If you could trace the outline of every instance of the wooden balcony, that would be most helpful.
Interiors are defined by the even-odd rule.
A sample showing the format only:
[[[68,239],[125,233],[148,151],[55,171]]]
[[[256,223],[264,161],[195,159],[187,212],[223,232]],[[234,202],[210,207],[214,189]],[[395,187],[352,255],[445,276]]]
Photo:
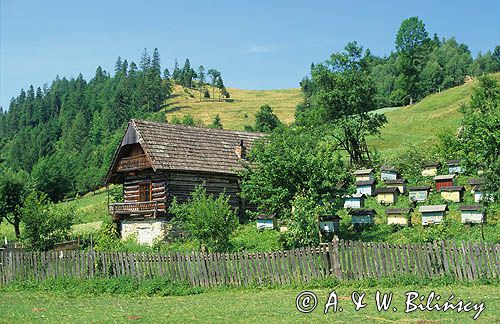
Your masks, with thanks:
[[[119,217],[119,215],[142,214],[151,214],[155,219],[159,212],[165,212],[165,203],[156,201],[150,201],[146,202],[141,202],[119,203],[113,203],[109,205],[109,213],[115,217]]]
[[[145,169],[150,167],[150,165],[145,154],[144,154],[136,156],[122,158],[118,161],[116,169],[117,172],[125,172],[134,170],[138,170]]]

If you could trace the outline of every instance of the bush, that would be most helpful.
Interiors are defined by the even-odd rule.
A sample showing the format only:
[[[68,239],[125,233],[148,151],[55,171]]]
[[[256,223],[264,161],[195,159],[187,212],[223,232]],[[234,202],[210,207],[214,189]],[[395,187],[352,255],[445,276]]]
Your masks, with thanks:
[[[114,251],[121,250],[123,245],[119,238],[119,232],[117,227],[115,223],[108,218],[104,221],[102,223],[96,236],[95,245],[95,250],[100,251]]]
[[[322,134],[302,128],[279,127],[264,141],[257,141],[248,154],[248,160],[253,163],[241,172],[241,196],[259,207],[259,211],[267,213],[276,213],[280,218],[282,214],[290,213],[291,203],[296,195],[303,192],[316,201],[330,201],[347,193],[347,187],[352,180],[348,169],[337,150],[336,143],[332,138],[326,137]]]
[[[255,222],[251,222],[240,226],[233,234],[231,238],[231,245],[232,251],[240,251],[263,252],[268,252],[282,250],[282,246],[280,244],[280,233],[276,230],[260,230],[256,228]]]
[[[293,211],[288,223],[288,230],[283,237],[286,248],[293,248],[301,246],[317,246],[319,243],[319,231],[318,222],[319,208],[314,200],[302,193],[296,196],[293,200]]]
[[[170,212],[175,215],[174,222],[186,227],[191,233],[200,243],[200,248],[204,248],[210,252],[216,252],[227,251],[229,248],[229,238],[232,233],[237,227],[238,223],[237,216],[229,204],[229,197],[221,193],[216,199],[211,195],[207,195],[205,188],[200,185],[191,195],[191,199],[187,202],[183,204],[178,204],[175,198],[170,207]]]
[[[109,194],[111,202],[119,203],[124,201],[123,198],[123,186],[121,185],[116,185],[109,189]]]
[[[70,232],[72,221],[75,216],[75,212],[72,208],[62,205],[55,205],[49,202],[46,195],[33,192],[27,198],[21,211],[23,220],[25,225],[25,229],[22,237],[29,249],[43,251],[48,250],[53,247],[55,243],[59,242],[67,238]]]

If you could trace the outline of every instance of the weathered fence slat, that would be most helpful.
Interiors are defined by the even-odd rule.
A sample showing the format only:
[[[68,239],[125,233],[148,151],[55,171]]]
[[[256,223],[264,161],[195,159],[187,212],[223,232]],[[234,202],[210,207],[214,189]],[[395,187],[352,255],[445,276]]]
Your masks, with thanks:
[[[409,274],[424,277],[451,276],[458,280],[475,280],[483,278],[496,278],[500,276],[500,245],[483,242],[463,242],[458,245],[456,241],[413,244],[368,243],[359,241],[336,240],[315,248],[308,247],[285,251],[250,253],[245,252],[231,253],[205,253],[201,252],[181,253],[140,253],[80,251],[36,252],[0,252],[0,284],[4,285],[16,280],[28,280],[41,281],[50,278],[81,278],[130,276],[141,279],[162,276],[177,282],[187,282],[194,286],[213,287],[222,285],[289,284],[297,281],[308,282],[316,278],[333,277],[345,280],[371,278],[396,277]]]

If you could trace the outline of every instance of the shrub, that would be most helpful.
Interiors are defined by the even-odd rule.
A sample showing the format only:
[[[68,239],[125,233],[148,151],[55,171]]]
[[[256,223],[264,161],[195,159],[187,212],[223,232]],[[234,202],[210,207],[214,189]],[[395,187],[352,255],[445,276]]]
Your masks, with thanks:
[[[280,233],[276,230],[260,230],[256,228],[255,222],[251,222],[240,226],[233,234],[231,238],[231,247],[233,251],[241,251],[264,252],[277,251],[282,249],[282,247],[279,243]]]
[[[115,202],[118,203],[123,202],[123,186],[121,185],[116,185],[109,189],[109,194],[111,202]]]
[[[23,239],[26,243],[29,249],[36,250],[47,250],[53,247],[55,243],[63,240],[68,237],[75,214],[74,210],[69,207],[61,205],[55,205],[49,202],[46,195],[33,192],[27,198],[21,210],[23,220],[25,225],[25,229],[23,235]]]
[[[315,246],[319,244],[319,231],[318,222],[319,208],[314,200],[302,193],[295,196],[293,200],[293,211],[288,223],[288,230],[284,235],[284,243],[287,248],[294,248],[300,246]]]
[[[95,249],[99,251],[116,251],[121,249],[123,245],[119,238],[119,232],[117,227],[115,223],[109,218],[103,221],[96,236],[95,245]]]
[[[290,211],[293,199],[299,193],[304,192],[316,201],[329,201],[348,192],[346,188],[352,180],[347,168],[338,151],[334,140],[316,132],[300,128],[279,127],[264,141],[257,141],[249,153],[248,158],[252,165],[245,168],[241,173],[241,182],[242,196],[259,207],[260,211],[268,213],[275,213],[279,216]]]
[[[170,208],[170,212],[175,215],[174,221],[185,227],[189,230],[194,237],[199,240],[201,247],[206,249],[210,252],[214,252],[227,251],[229,247],[229,238],[231,234],[236,228],[238,224],[237,216],[229,204],[229,197],[224,194],[220,194],[217,198],[207,194],[204,186],[200,186],[192,193],[191,198],[188,202],[181,204],[177,203],[175,197]]]

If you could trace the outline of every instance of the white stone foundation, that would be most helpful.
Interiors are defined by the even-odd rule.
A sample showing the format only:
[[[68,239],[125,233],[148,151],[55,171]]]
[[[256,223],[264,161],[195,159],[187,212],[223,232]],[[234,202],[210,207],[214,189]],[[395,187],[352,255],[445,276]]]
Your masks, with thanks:
[[[150,220],[123,220],[121,223],[121,233],[122,239],[126,240],[131,237],[135,237],[139,244],[151,245],[158,240],[162,240],[171,228],[171,224],[164,220],[152,219]]]

